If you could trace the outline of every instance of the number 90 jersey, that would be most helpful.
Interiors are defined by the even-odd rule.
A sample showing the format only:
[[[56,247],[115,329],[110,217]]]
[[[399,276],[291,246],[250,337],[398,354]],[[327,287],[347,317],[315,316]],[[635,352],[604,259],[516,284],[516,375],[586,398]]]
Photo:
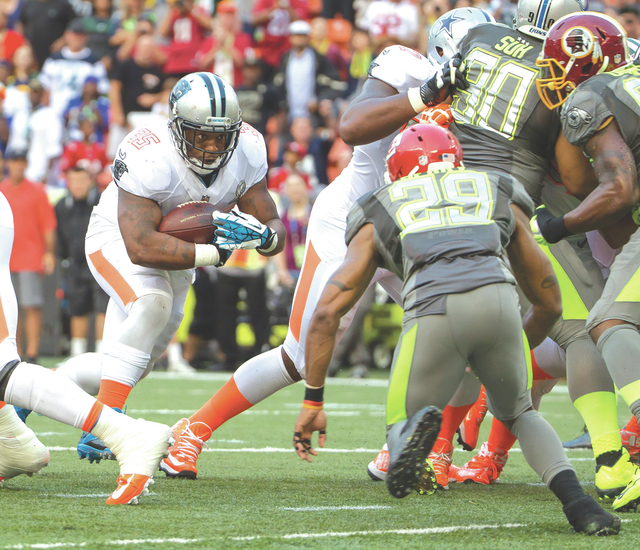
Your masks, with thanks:
[[[606,122],[613,117],[616,121],[622,136],[634,155],[636,166],[640,168],[640,67],[630,64],[609,73],[594,76],[578,86],[563,105],[560,116],[564,135],[569,143],[583,148],[602,126]]]
[[[542,47],[542,42],[500,24],[488,24],[474,26],[461,43],[459,49],[467,68],[466,76],[470,85],[467,90],[456,90],[451,107],[455,123],[449,128],[459,140],[463,149],[465,165],[476,169],[495,170],[510,174],[523,184],[530,196],[539,201],[548,160],[552,158],[559,127],[558,117],[543,105],[537,93],[535,82],[539,72],[535,62]]]
[[[446,295],[465,292],[490,284],[507,282],[516,285],[504,251],[516,226],[509,204],[514,202],[530,217],[535,207],[521,184],[506,174],[476,171],[465,168],[454,168],[400,179],[363,196],[353,207],[348,216],[346,239],[347,245],[364,225],[373,224],[375,242],[387,268],[403,280],[402,300],[405,313],[409,318],[446,313]]]

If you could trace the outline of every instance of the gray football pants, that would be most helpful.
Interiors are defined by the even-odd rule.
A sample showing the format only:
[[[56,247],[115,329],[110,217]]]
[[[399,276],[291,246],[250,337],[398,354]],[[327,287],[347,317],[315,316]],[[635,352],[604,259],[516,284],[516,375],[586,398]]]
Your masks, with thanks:
[[[387,400],[387,440],[390,450],[400,442],[401,432],[408,418],[424,407],[432,405],[443,409],[457,390],[468,364],[486,389],[489,409],[495,417],[512,425],[511,430],[520,441],[526,459],[547,485],[558,472],[571,468],[559,438],[551,427],[532,407],[530,394],[531,374],[528,348],[525,344],[516,291],[512,284],[503,283],[488,285],[465,293],[448,295],[445,315],[431,315],[405,320],[402,336],[395,352]]]

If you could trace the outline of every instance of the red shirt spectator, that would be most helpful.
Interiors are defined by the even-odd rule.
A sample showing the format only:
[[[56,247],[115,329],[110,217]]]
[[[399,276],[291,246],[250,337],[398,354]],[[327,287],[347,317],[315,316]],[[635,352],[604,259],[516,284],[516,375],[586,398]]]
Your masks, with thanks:
[[[96,177],[110,163],[106,155],[106,149],[104,145],[98,142],[91,143],[87,143],[79,141],[70,141],[64,148],[60,161],[60,167],[61,171],[65,172],[71,168],[78,166],[85,169],[92,177]]]
[[[169,75],[182,76],[196,70],[194,59],[199,50],[201,50],[205,32],[211,28],[207,16],[197,8],[193,9],[193,0],[175,0],[171,9],[161,24],[159,30],[161,35],[171,40],[167,50],[167,61],[164,67],[165,74]]]
[[[290,22],[300,19],[307,19],[309,15],[307,0],[257,0],[252,10],[252,24],[257,27],[254,37],[262,58],[270,67],[277,68],[284,52],[289,49],[288,28]]]
[[[4,29],[6,30],[0,31],[0,60],[12,62],[14,54],[19,47],[25,44],[25,38],[19,33],[12,30]]]
[[[44,234],[55,230],[57,224],[54,210],[49,202],[43,185],[25,179],[16,186],[8,178],[0,182],[0,191],[4,194],[12,209],[14,218],[14,243],[10,261],[10,272],[34,272],[43,273],[43,257],[46,251]]]

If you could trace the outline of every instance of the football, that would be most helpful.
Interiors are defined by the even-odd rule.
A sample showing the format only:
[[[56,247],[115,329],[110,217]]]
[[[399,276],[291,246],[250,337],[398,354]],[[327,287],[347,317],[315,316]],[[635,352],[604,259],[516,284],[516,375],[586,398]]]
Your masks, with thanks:
[[[213,242],[216,228],[212,221],[212,215],[215,210],[214,205],[204,201],[194,201],[181,204],[167,214],[162,220],[158,228],[159,232],[167,234],[187,242],[202,244],[209,244]]]

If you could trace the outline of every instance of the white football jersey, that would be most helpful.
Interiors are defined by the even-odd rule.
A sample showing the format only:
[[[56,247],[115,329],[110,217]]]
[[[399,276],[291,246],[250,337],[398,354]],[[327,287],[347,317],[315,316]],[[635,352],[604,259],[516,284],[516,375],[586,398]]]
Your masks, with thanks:
[[[393,87],[400,93],[406,92],[409,88],[419,86],[432,77],[438,66],[431,63],[428,59],[412,49],[397,44],[384,49],[378,57],[372,62],[369,72],[369,77],[378,79]],[[346,179],[350,182],[342,188],[347,196],[349,207],[363,195],[374,189],[384,185],[385,160],[390,143],[399,132],[395,132],[385,138],[366,145],[355,147],[352,159],[345,170],[350,176]]]
[[[208,201],[221,211],[230,211],[249,188],[263,180],[267,172],[266,146],[262,135],[248,124],[243,123],[237,147],[227,165],[221,169],[210,187],[206,187],[198,175],[189,168],[188,164],[179,154],[171,139],[166,121],[161,121],[134,129],[120,144],[111,168],[114,179],[103,193],[99,203],[93,212],[111,224],[118,225],[118,188],[137,196],[154,200],[160,205],[163,216],[181,204],[191,201]]]

